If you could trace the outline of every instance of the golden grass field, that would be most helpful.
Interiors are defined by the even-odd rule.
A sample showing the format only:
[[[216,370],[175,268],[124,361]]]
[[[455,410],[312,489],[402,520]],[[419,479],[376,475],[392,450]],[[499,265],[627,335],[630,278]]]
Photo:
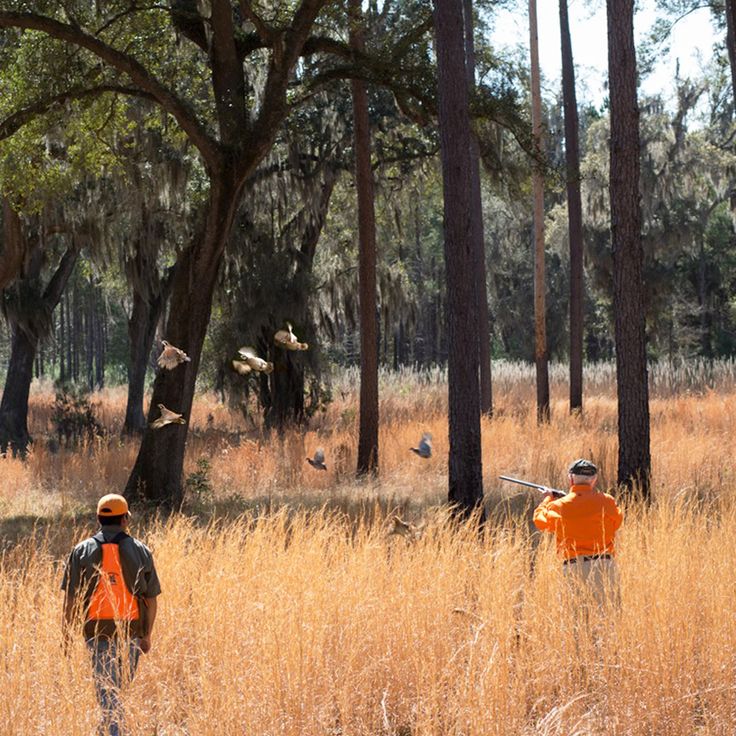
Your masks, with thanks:
[[[351,478],[356,440],[356,393],[350,373],[339,378],[334,403],[303,433],[292,431],[280,441],[244,427],[243,416],[202,395],[194,409],[186,475],[194,472],[201,457],[209,461],[207,492],[189,494],[182,514],[166,518],[135,516],[133,530],[153,548],[163,588],[153,644],[124,700],[131,734],[341,735],[498,734],[736,734],[736,622],[734,612],[736,553],[736,388],[731,364],[708,390],[686,377],[653,380],[652,421],[655,502],[649,509],[629,507],[617,544],[621,584],[621,607],[593,610],[586,626],[579,599],[571,598],[550,542],[533,533],[528,521],[534,495],[496,481],[501,472],[560,487],[568,461],[584,454],[601,464],[603,486],[613,483],[616,461],[616,408],[610,374],[588,376],[584,419],[567,416],[563,381],[556,382],[550,426],[536,426],[531,373],[498,370],[494,386],[497,416],[483,426],[484,475],[491,522],[482,541],[471,527],[455,528],[439,505],[446,491],[445,389],[441,376],[383,378],[380,479],[359,483]],[[94,734],[97,713],[89,663],[81,639],[63,656],[60,637],[62,563],[70,546],[95,530],[92,514],[98,495],[122,489],[137,448],[116,438],[124,407],[124,391],[117,389],[96,395],[97,413],[112,435],[76,453],[51,452],[45,442],[53,396],[41,389],[32,396],[31,433],[37,439],[28,462],[0,458],[0,734]],[[386,515],[395,507],[413,521],[427,520],[425,536],[413,544],[387,533]],[[424,462],[407,450],[426,429],[434,435],[435,458]],[[315,472],[303,460],[318,444],[325,447],[329,472]]]

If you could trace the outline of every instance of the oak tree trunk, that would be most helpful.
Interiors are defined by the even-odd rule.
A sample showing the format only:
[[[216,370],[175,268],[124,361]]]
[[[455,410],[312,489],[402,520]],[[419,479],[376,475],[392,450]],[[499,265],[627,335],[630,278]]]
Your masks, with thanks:
[[[193,402],[196,377],[209,318],[216,279],[242,186],[226,171],[212,177],[209,204],[204,232],[178,259],[172,287],[171,306],[166,331],[166,340],[187,352],[191,362],[181,364],[176,369],[159,371],[154,382],[148,418],[149,423],[160,415],[158,404],[183,415],[188,423]],[[143,497],[166,507],[179,508],[183,499],[182,474],[188,425],[172,424],[156,430],[146,426],[138,456],[126,486],[126,496],[130,498]]]
[[[0,409],[0,452],[4,453],[11,448],[13,457],[25,457],[31,439],[27,426],[28,404],[30,388],[33,376],[33,368],[37,345],[37,340],[29,335],[17,324],[11,325],[11,353],[9,361]]]
[[[24,457],[31,439],[27,427],[28,402],[37,348],[40,340],[51,328],[51,314],[61,299],[77,259],[78,249],[74,246],[69,247],[63,255],[56,269],[46,285],[42,284],[43,249],[39,241],[30,242],[23,236],[20,220],[15,212],[11,212],[4,220],[4,233],[14,230],[14,235],[24,240],[23,250],[27,254],[25,270],[9,288],[15,290],[13,310],[9,316],[11,335],[11,353],[0,408],[0,452],[4,453],[10,447],[14,456]]]
[[[611,112],[610,165],[610,191],[614,289],[613,294],[616,352],[618,403],[618,483],[630,491],[637,487],[644,498],[649,498],[651,465],[649,407],[646,350],[643,268],[643,254],[639,184],[640,166],[639,111],[637,97],[637,75],[633,26],[634,0],[607,0],[610,108]]]
[[[143,409],[146,373],[157,329],[165,304],[169,297],[174,272],[172,267],[163,278],[154,277],[153,290],[146,290],[139,288],[143,284],[133,283],[133,305],[128,325],[129,349],[130,353],[128,367],[128,390],[125,419],[121,432],[126,435],[141,434],[145,428],[145,417]],[[152,268],[156,268],[155,264],[147,264]]]
[[[467,277],[478,267],[469,197],[467,193],[471,191],[471,131],[468,100],[467,73],[465,63],[464,24],[462,0],[434,0],[435,15],[434,19],[438,72],[438,105],[444,200],[444,243],[447,290],[449,446],[449,501],[457,506],[462,513],[468,514],[482,506],[483,495],[480,418],[477,282]]]

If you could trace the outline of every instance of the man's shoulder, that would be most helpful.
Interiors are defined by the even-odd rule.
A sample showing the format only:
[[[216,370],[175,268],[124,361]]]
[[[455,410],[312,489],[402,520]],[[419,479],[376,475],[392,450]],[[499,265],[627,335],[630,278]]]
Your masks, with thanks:
[[[152,557],[153,555],[149,547],[141,540],[135,537],[128,535],[123,543],[127,546],[136,550],[140,554],[147,557]]]
[[[70,555],[72,559],[81,562],[92,559],[93,561],[100,552],[100,546],[93,536],[90,536],[78,542],[73,548]]]
[[[96,549],[99,545],[98,541],[96,540],[94,535],[90,535],[77,543],[74,547],[72,551],[77,554],[84,553],[90,550]]]

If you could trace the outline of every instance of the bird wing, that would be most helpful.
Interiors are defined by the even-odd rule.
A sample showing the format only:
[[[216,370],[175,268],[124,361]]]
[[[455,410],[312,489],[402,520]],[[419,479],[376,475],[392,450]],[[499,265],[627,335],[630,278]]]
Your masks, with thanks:
[[[182,415],[166,408],[164,405],[160,405],[161,415],[161,419],[167,422],[172,422],[181,419]]]
[[[172,345],[165,341],[161,341],[164,347],[160,355],[157,360],[157,364],[161,367],[172,371],[175,368],[181,363],[186,362],[190,362],[190,359],[184,351]]]
[[[246,362],[237,360],[233,360],[231,364],[235,371],[242,375],[248,375],[251,371],[251,367]]]
[[[162,351],[157,360],[159,367],[171,370],[177,366],[178,362],[177,358],[171,347],[167,344]]]
[[[274,340],[277,344],[281,345],[288,346],[295,342],[296,340],[295,336],[290,331],[284,330],[278,330],[274,335]]]
[[[238,349],[238,354],[244,359],[253,358],[257,358],[257,352],[252,347],[248,346],[244,346]]]

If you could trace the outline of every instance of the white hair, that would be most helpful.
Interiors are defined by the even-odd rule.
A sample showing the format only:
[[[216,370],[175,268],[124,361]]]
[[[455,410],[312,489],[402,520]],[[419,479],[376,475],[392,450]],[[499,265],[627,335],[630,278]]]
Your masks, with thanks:
[[[594,485],[597,479],[597,475],[582,475],[570,473],[570,478],[573,485]]]

